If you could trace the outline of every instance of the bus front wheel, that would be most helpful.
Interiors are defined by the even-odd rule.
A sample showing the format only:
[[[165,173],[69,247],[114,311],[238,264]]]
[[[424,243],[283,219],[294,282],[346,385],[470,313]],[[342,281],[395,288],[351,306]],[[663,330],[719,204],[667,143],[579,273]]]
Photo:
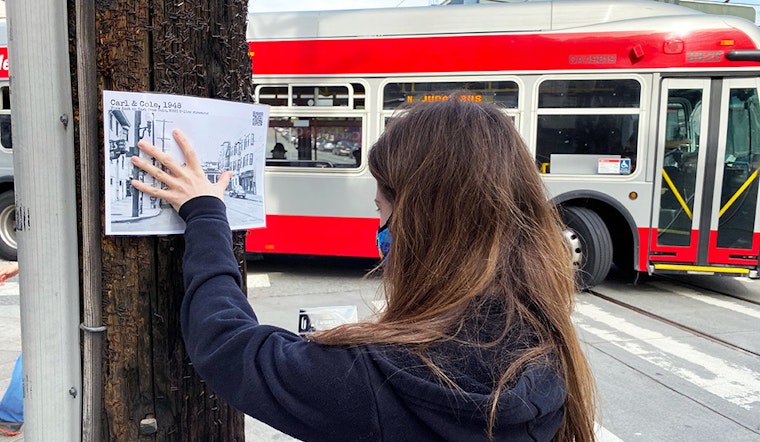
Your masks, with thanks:
[[[576,270],[576,279],[581,289],[590,288],[602,282],[606,277],[612,264],[613,246],[609,231],[600,216],[595,212],[587,208],[581,207],[570,206],[562,208],[562,219],[566,226],[565,237],[569,243],[572,251],[573,264]]]
[[[17,247],[15,225],[15,199],[13,190],[10,190],[0,194],[0,258],[14,262],[17,258]]]

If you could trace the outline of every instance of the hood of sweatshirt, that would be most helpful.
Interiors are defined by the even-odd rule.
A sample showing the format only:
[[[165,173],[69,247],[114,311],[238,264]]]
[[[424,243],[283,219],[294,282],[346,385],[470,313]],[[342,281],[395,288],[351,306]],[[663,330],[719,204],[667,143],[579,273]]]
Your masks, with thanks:
[[[536,336],[527,325],[508,321],[500,301],[487,301],[467,320],[454,339],[429,345],[424,352],[426,359],[432,361],[446,376],[450,382],[442,380],[413,348],[394,346],[382,346],[372,351],[375,364],[387,380],[386,384],[413,414],[429,428],[447,440],[475,440],[485,438],[493,404],[493,392],[503,372],[521,353],[539,345]],[[530,363],[500,391],[492,432],[495,440],[551,440],[561,424],[566,393],[565,382],[553,354]]]
[[[406,405],[408,410],[443,438],[450,440],[475,440],[485,436],[490,413],[493,403],[492,393],[494,382],[487,366],[477,357],[463,359],[456,351],[445,355],[451,358],[442,366],[450,378],[455,381],[458,387],[454,387],[444,382],[415,354],[396,351],[376,352],[374,359],[377,366],[386,376],[387,384]],[[503,389],[499,396],[493,431],[495,440],[551,440],[559,428],[563,414],[563,406],[566,396],[565,383],[557,368],[548,365],[532,364]]]

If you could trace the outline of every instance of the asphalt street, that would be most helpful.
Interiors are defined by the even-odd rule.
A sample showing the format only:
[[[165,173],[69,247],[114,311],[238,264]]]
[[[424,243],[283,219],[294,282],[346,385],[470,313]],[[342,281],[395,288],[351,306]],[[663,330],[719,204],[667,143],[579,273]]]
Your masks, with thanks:
[[[597,435],[600,442],[641,441],[760,441],[757,413],[760,404],[760,327],[760,281],[688,275],[681,279],[645,277],[635,285],[628,279],[611,278],[591,292],[578,295],[573,319],[596,377],[601,410]],[[364,276],[374,264],[374,260],[362,260],[275,256],[260,260],[248,260],[248,297],[262,323],[279,326],[294,332],[298,331],[300,308],[355,305],[359,319],[373,314],[379,304],[380,280]],[[0,290],[0,388],[4,391],[21,345],[18,278],[11,278]],[[290,441],[294,439],[246,416],[246,441]],[[23,436],[15,438],[0,438],[0,442],[23,440]]]

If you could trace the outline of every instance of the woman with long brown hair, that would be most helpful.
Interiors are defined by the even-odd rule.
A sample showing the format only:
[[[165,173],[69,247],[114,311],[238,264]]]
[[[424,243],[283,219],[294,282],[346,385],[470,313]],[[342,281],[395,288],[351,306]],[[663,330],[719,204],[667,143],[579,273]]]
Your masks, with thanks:
[[[389,121],[385,131],[369,152],[369,167],[377,182],[376,202],[382,219],[377,242],[384,257],[381,267],[386,307],[377,318],[317,333],[305,340],[285,330],[259,324],[240,286],[240,281],[221,198],[230,176],[226,173],[217,185],[207,182],[192,149],[180,132],[174,135],[187,157],[186,169],[152,146],[142,143],[140,147],[172,171],[171,177],[136,156],[133,162],[168,185],[165,191],[134,181],[136,189],[171,202],[187,223],[184,267],[186,291],[181,314],[184,339],[195,369],[221,396],[246,413],[302,440],[527,440],[594,441],[594,383],[570,319],[575,291],[573,272],[557,215],[548,200],[534,163],[507,115],[495,105],[467,102],[459,92],[447,100],[409,106]]]

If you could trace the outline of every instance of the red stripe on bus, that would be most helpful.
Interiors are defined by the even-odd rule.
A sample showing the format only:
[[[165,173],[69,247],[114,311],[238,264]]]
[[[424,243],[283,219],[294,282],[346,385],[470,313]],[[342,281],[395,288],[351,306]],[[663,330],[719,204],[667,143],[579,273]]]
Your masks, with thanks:
[[[246,239],[246,252],[313,255],[378,258],[378,254],[374,238],[379,224],[378,218],[351,218],[284,215],[267,215],[267,228],[249,230]],[[638,228],[639,242],[638,271],[647,271],[649,262],[661,262],[691,264],[697,264],[696,247],[656,246],[657,229]],[[717,247],[717,232],[713,231],[710,236],[709,264],[725,265],[740,267],[757,267],[758,258],[748,259],[744,256],[757,256],[760,245],[760,233],[753,234],[752,249],[730,249]],[[698,233],[695,229],[692,233],[692,241],[696,241]],[[649,255],[653,251],[670,254],[668,255]]]
[[[0,47],[0,78],[9,78],[9,70],[8,51],[7,47]]]
[[[706,68],[757,66],[754,62],[730,62],[725,59],[725,52],[738,49],[758,49],[746,34],[734,29],[685,31],[676,35],[666,32],[633,31],[598,33],[557,33],[537,34],[442,36],[427,37],[331,39],[316,40],[260,41],[249,42],[254,75],[315,75],[372,73],[381,74],[400,73],[574,70]],[[682,51],[676,54],[664,53],[665,42],[675,40],[683,42]],[[725,45],[732,40],[734,45]]]
[[[758,252],[760,249],[760,233],[754,233],[751,247],[747,249],[731,248],[719,248],[717,244],[718,231],[710,231],[709,247],[710,251],[708,258],[710,264],[719,264],[746,267],[757,267],[758,263]]]
[[[379,218],[358,218],[280,215],[266,215],[267,228],[249,230],[246,239],[246,251],[251,252],[353,257],[379,257],[375,241],[375,234],[379,226]]]
[[[638,266],[636,270],[644,272],[648,271],[649,239],[649,230],[651,229],[645,227],[643,228],[639,227],[638,230],[639,241],[638,256]]]
[[[679,263],[693,265],[700,265],[704,263],[697,263],[697,245],[699,231],[693,230],[691,236],[691,243],[695,246],[670,246],[656,245],[658,229],[638,228],[640,244],[638,261],[639,271],[645,271],[649,262],[656,262]],[[756,232],[753,234],[751,247],[746,249],[734,248],[721,248],[717,246],[717,231],[711,231],[709,240],[708,265],[723,265],[744,268],[755,268],[758,264],[758,252],[760,248],[760,233]]]
[[[696,245],[699,237],[699,230],[692,230],[688,246],[659,245],[657,240],[659,233],[657,228],[650,229],[649,252],[649,257],[650,261],[663,262],[669,262],[688,263],[693,264],[697,262],[697,249]]]

